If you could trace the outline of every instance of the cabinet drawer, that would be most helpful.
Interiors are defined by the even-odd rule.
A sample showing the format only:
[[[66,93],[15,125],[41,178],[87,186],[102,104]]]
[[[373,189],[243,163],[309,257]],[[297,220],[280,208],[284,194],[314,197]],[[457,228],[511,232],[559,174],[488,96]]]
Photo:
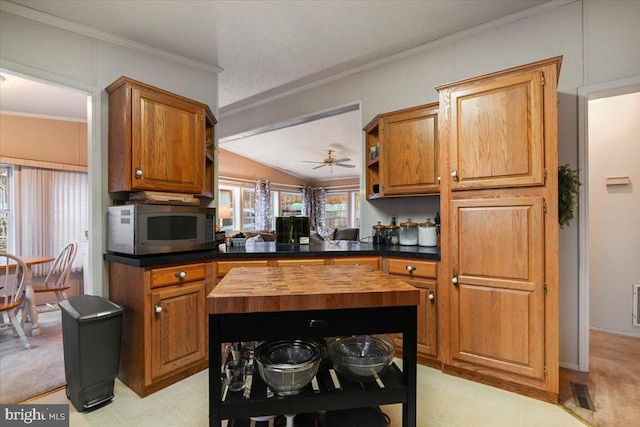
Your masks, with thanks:
[[[379,269],[379,265],[380,257],[347,257],[343,258],[333,258],[333,265],[359,265],[370,266]]]
[[[411,259],[399,259],[389,258],[387,261],[387,273],[416,277],[437,278],[437,262],[433,261],[427,261]]]
[[[151,288],[153,288],[182,283],[190,282],[204,279],[205,275],[205,266],[204,262],[199,264],[194,264],[184,265],[162,268],[156,268],[151,270]]]
[[[243,260],[239,261],[221,261],[217,262],[217,277],[224,277],[232,268],[237,267],[265,267],[269,266],[268,260]]]
[[[322,259],[281,259],[277,261],[277,265],[280,267],[304,266],[325,265],[325,259],[321,258]]]

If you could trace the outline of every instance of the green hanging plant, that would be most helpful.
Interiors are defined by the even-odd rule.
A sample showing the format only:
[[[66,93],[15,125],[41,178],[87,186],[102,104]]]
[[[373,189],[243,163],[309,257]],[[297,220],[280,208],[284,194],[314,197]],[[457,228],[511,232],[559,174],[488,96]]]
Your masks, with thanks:
[[[579,193],[579,188],[582,184],[578,181],[578,171],[571,168],[569,164],[567,164],[558,166],[558,199],[559,219],[560,229],[570,224],[574,217],[574,214],[577,208],[577,197]]]

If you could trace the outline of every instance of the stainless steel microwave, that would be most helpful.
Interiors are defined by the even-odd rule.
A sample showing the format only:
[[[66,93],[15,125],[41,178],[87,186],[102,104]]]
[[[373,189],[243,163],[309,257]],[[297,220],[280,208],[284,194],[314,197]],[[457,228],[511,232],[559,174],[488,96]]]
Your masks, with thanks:
[[[215,239],[215,209],[185,206],[157,205],[134,204],[130,205],[112,206],[108,208],[108,235],[107,250],[114,252],[135,255],[154,254],[187,251],[211,248]]]

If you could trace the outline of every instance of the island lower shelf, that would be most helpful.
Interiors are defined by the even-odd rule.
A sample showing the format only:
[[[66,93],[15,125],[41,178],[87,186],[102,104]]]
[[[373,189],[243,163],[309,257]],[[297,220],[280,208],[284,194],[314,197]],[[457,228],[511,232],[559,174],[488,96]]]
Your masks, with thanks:
[[[346,409],[397,403],[403,404],[403,426],[412,427],[416,425],[415,413],[416,391],[416,344],[409,346],[403,354],[403,371],[394,363],[380,379],[380,383],[375,381],[363,383],[352,382],[337,374],[340,389],[336,389],[330,378],[329,370],[332,366],[328,360],[324,361],[316,376],[318,391],[310,384],[303,394],[285,397],[267,397],[267,387],[256,370],[252,380],[251,394],[246,399],[241,392],[223,394],[224,390],[220,377],[221,355],[219,351],[210,351],[209,389],[210,401],[210,425],[220,427],[222,420],[245,419],[252,416],[295,414]],[[220,349],[222,344],[230,342],[309,338],[321,340],[325,337],[350,335],[400,333],[410,342],[416,343],[416,306],[401,306],[397,307],[385,307],[237,314],[209,314],[210,349]]]
[[[308,385],[303,392],[295,396],[281,397],[272,393],[257,371],[252,376],[251,384],[247,394],[243,391],[233,392],[223,390],[223,400],[226,404],[221,407],[221,415],[222,419],[239,420],[248,420],[245,404],[251,401],[251,410],[257,413],[249,416],[263,415],[271,410],[273,415],[285,414],[286,410],[291,409],[291,398],[299,400],[295,406],[311,408],[301,413],[317,412],[319,408],[330,407],[334,410],[351,408],[355,406],[361,407],[374,406],[392,403],[403,403],[408,390],[403,382],[403,373],[394,362],[377,381],[361,382],[355,382],[348,379],[333,370],[330,360],[323,360],[312,384]]]

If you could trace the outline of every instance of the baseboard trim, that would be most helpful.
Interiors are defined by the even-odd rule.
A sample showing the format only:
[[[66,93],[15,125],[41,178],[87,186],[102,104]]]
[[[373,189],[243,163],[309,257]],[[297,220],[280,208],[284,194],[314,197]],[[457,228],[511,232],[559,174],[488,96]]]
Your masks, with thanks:
[[[572,363],[559,361],[559,367],[562,368],[578,371],[580,370],[579,367],[580,366],[576,363]]]
[[[636,334],[632,333],[624,332],[613,330],[603,328],[591,327],[588,329],[590,330],[607,333],[617,335],[630,337],[635,338],[640,338],[640,334]]]
[[[470,371],[450,365],[444,364],[442,366],[442,372],[448,374],[484,384],[519,394],[549,403],[558,404],[559,400],[559,394],[522,385],[506,381],[498,378],[485,375]]]

